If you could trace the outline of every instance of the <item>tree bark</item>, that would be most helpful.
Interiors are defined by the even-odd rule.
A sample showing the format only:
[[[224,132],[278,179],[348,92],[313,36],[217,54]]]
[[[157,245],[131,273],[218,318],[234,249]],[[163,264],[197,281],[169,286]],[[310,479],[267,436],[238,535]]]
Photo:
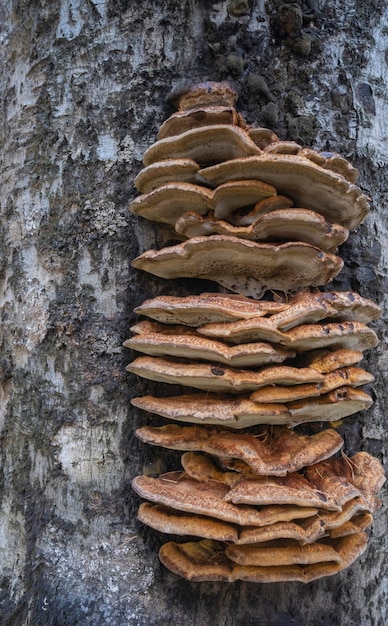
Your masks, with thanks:
[[[275,585],[188,583],[161,567],[157,555],[162,537],[135,521],[139,499],[130,489],[130,479],[140,473],[157,473],[177,468],[178,456],[142,445],[132,434],[145,418],[130,406],[129,398],[154,389],[124,372],[131,355],[120,346],[129,334],[135,306],[158,293],[179,293],[182,283],[159,280],[130,268],[130,261],[141,251],[161,244],[161,229],[128,214],[127,204],[136,194],[133,184],[145,149],[154,142],[159,125],[172,111],[164,98],[184,81],[230,80],[240,92],[238,108],[249,123],[271,127],[279,136],[319,150],[339,152],[360,169],[360,185],[372,199],[372,212],[340,250],[346,264],[332,288],[352,289],[385,305],[388,259],[386,182],[388,110],[385,89],[387,82],[387,5],[381,0],[372,3],[350,0],[306,1],[288,5],[302,8],[302,24],[286,21],[278,0],[241,2],[122,0],[0,0],[2,77],[0,283],[2,327],[0,406],[1,450],[0,623],[7,625],[145,625],[172,624],[257,626],[386,625],[388,600],[387,497],[373,524],[368,551],[345,572],[304,586],[297,583]],[[380,347],[367,353],[364,366],[375,375],[373,408],[347,419],[340,429],[348,455],[363,449],[386,461],[387,442],[385,377],[387,369],[384,317],[373,325],[381,339]]]

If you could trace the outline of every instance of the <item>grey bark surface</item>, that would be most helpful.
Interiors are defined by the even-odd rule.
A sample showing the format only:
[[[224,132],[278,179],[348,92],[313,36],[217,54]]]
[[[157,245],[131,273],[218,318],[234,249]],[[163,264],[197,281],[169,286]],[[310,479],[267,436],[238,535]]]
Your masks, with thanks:
[[[323,0],[296,2],[302,9],[302,27],[281,21],[280,0],[242,2],[177,0],[0,0],[1,67],[1,236],[0,257],[1,346],[0,369],[0,602],[0,623],[9,626],[145,625],[174,624],[238,626],[385,625],[388,619],[388,545],[387,496],[373,526],[368,550],[348,571],[310,584],[190,583],[178,578],[160,566],[156,553],[164,538],[136,522],[139,500],[131,490],[129,481],[138,473],[157,473],[178,468],[178,456],[138,443],[132,432],[147,419],[129,405],[130,398],[159,388],[124,373],[131,354],[120,346],[128,336],[134,307],[152,295],[209,290],[210,284],[193,281],[162,281],[130,268],[130,261],[140,252],[164,243],[162,229],[129,214],[127,204],[136,194],[132,181],[140,169],[143,151],[154,142],[159,125],[173,111],[164,98],[184,81],[232,80],[240,95],[238,107],[249,123],[269,126],[280,136],[320,150],[338,151],[360,169],[360,185],[372,199],[371,214],[340,250],[346,265],[332,287],[354,290],[386,306],[388,256],[386,183],[388,108],[386,91],[388,60],[388,11],[385,1]],[[387,461],[385,317],[374,324],[382,343],[366,355],[365,365],[377,378],[371,388],[375,403],[372,409],[346,420],[340,428],[348,455],[363,449]]]

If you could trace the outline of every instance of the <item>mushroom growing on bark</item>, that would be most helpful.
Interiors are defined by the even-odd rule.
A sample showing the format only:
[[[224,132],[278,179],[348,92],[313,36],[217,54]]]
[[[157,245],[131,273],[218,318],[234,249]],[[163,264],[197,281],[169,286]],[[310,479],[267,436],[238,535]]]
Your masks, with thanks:
[[[135,312],[148,318],[135,324],[125,346],[140,353],[126,369],[141,378],[186,387],[182,395],[144,396],[131,399],[133,406],[171,421],[162,427],[143,426],[135,432],[142,442],[184,452],[181,461],[183,469],[157,477],[137,476],[132,487],[145,500],[139,510],[139,520],[163,533],[196,538],[186,543],[168,542],[160,549],[160,559],[171,571],[192,581],[308,582],[337,573],[352,563],[367,547],[366,532],[381,503],[378,494],[386,478],[379,460],[362,451],[348,459],[342,451],[343,439],[335,429],[323,427],[371,406],[373,397],[361,388],[375,378],[359,366],[363,352],[377,346],[378,338],[368,324],[379,317],[380,307],[355,292],[319,291],[337,276],[343,265],[337,249],[363,220],[369,209],[369,200],[355,184],[359,172],[339,154],[312,150],[290,141],[281,141],[270,129],[250,127],[236,110],[237,93],[226,83],[207,82],[185,88],[170,99],[178,110],[161,126],[156,143],[144,153],[144,168],[134,180],[141,195],[131,203],[130,210],[141,217],[170,225],[173,245],[143,252],[131,265],[163,278],[195,278],[211,280],[233,293],[206,293],[182,296],[158,295],[137,307]],[[292,428],[303,423],[303,434]],[[322,423],[309,430],[309,423]]]

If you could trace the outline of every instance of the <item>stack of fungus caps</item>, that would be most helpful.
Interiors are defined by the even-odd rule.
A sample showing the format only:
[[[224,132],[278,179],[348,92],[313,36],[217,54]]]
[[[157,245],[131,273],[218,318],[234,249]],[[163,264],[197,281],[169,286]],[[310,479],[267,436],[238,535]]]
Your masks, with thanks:
[[[348,459],[341,449],[344,441],[333,427],[306,435],[291,429],[301,423],[338,421],[372,405],[372,398],[359,387],[373,381],[373,376],[359,366],[364,351],[376,346],[379,340],[367,324],[381,314],[378,305],[354,292],[321,292],[315,288],[329,283],[343,267],[336,249],[366,216],[370,204],[356,184],[357,171],[340,155],[316,152],[291,142],[282,142],[268,129],[248,127],[234,107],[237,95],[226,83],[204,83],[177,96],[177,111],[161,127],[157,141],[144,155],[145,167],[134,181],[141,194],[129,208],[142,217],[169,225],[178,245],[145,252],[132,262],[133,266],[164,278],[209,278],[233,293],[207,293],[182,297],[160,296],[145,302],[134,311],[146,318],[131,328],[133,335],[124,345],[143,354],[128,365],[127,370],[148,380],[188,386],[188,392],[179,396],[159,397],[147,396],[131,399],[134,406],[171,420],[165,426],[139,428],[136,435],[146,443],[183,452],[182,469],[158,477],[140,476],[133,480],[134,490],[147,501],[139,509],[139,520],[161,532],[192,539],[188,542],[169,541],[160,550],[160,560],[172,571],[190,580],[207,580],[271,582],[293,580],[305,582],[336,573],[351,564],[367,547],[367,530],[380,503],[378,493],[385,479],[381,463],[363,451]]]

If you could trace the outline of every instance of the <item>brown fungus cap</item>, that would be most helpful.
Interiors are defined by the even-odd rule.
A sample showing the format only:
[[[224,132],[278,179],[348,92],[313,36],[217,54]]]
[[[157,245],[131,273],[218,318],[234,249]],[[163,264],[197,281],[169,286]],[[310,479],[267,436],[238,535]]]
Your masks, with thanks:
[[[239,369],[199,362],[181,362],[168,358],[145,356],[136,359],[126,367],[127,371],[131,372],[146,379],[173,384],[178,384],[204,390],[225,393],[241,393],[255,390],[269,384],[294,385],[323,380],[323,376],[311,368],[298,368],[289,366],[277,365],[264,367],[258,371],[252,370]]]
[[[229,321],[263,316],[279,312],[289,307],[286,303],[261,300],[255,300],[236,294],[210,293],[203,293],[199,295],[191,295],[182,297],[172,296],[160,296],[147,300],[135,309],[135,313],[169,324],[184,324],[195,327],[208,323]]]
[[[293,327],[288,331],[282,332],[278,330],[271,324],[271,320],[259,318],[253,318],[245,320],[240,320],[233,323],[228,322],[207,324],[198,329],[198,333],[233,343],[242,343],[260,341],[272,341],[298,352],[303,352],[326,348],[334,350],[342,349],[360,352],[373,348],[379,343],[376,333],[365,324],[358,322],[349,321],[320,324],[303,324]]]
[[[279,194],[283,194],[293,200],[296,206],[303,207],[316,211],[325,217],[329,222],[338,223],[352,231],[363,221],[369,210],[369,200],[359,188],[355,186],[340,175],[323,168],[304,157],[297,155],[283,155],[263,154],[244,158],[237,158],[200,170],[199,175],[214,186],[221,185],[228,181],[246,179],[257,179],[272,185],[276,188]]]
[[[304,468],[303,473],[296,471],[283,476],[262,476],[252,473],[251,467],[243,460],[218,458],[218,464],[208,456],[196,453],[189,453],[196,458],[189,463],[184,459],[186,473],[202,484],[210,480],[229,485],[229,491],[224,497],[226,501],[230,501],[236,504],[255,504],[260,506],[266,504],[286,504],[300,506],[313,506],[330,511],[340,511],[347,505],[354,514],[355,509],[347,503],[358,498],[358,510],[364,510],[374,513],[382,503],[377,495],[385,481],[384,469],[378,459],[364,452],[360,452],[352,457],[330,458]],[[224,466],[227,470],[221,470],[219,466]],[[345,519],[350,519],[350,515]]]
[[[301,400],[307,398],[316,397],[334,390],[345,385],[355,387],[370,383],[374,381],[374,376],[361,368],[355,367],[349,367],[347,368],[340,368],[330,373],[326,374],[324,380],[320,383],[296,385],[291,387],[286,387],[275,385],[264,387],[254,392],[250,396],[250,400],[260,403],[280,403]]]
[[[280,521],[287,521],[293,519],[301,519],[314,516],[319,510],[311,506],[300,507],[291,505],[279,506],[268,506],[260,509],[249,506],[242,507],[225,501],[225,497],[229,490],[228,486],[215,480],[202,483],[192,479],[179,472],[174,472],[155,478],[144,476],[137,476],[131,484],[138,495],[152,502],[166,506],[175,510],[202,515],[242,526],[263,526]]]
[[[340,511],[319,511],[319,517],[323,523],[326,530],[330,531],[341,527],[349,521],[367,512],[368,513],[375,512],[375,509],[371,510],[368,504],[363,496],[358,496],[347,501],[343,506]]]
[[[279,141],[277,135],[267,128],[259,127],[258,128],[250,127],[247,131],[252,141],[263,150],[269,145],[275,142]]]
[[[345,242],[350,232],[338,224],[330,224],[318,213],[305,209],[284,209],[260,215],[248,226],[236,226],[226,221],[217,219],[212,212],[205,215],[194,212],[185,213],[178,219],[175,225],[176,232],[188,238],[214,234],[231,236],[261,242],[300,241],[311,244],[327,252],[336,252],[338,246]]]
[[[299,153],[299,155],[309,159],[317,165],[341,175],[352,183],[356,183],[359,176],[359,171],[355,168],[343,157],[337,153],[317,152],[309,148],[303,148]]]
[[[301,151],[302,147],[295,142],[291,141],[282,141],[278,140],[269,144],[264,148],[264,152],[270,154],[274,154],[293,155],[297,154]]]
[[[160,427],[144,426],[136,431],[136,436],[146,443],[153,445],[158,445],[172,449],[190,451],[200,451],[224,459],[239,459],[248,465],[251,470],[257,474],[272,476],[284,476],[290,472],[294,472],[305,466],[314,464],[335,454],[343,445],[343,441],[338,432],[332,429],[327,429],[313,435],[305,436],[280,426],[264,427],[256,434],[240,433],[237,438],[234,432],[220,428],[201,426],[193,426],[168,425]],[[193,458],[195,463],[206,462],[206,457],[196,454]],[[182,464],[187,472],[187,467],[183,459]]]
[[[367,512],[356,513],[353,517],[341,522],[346,516],[341,512],[322,512],[307,519],[285,522],[278,522],[264,526],[241,527],[227,522],[223,522],[204,516],[185,513],[160,505],[143,502],[140,506],[138,513],[138,519],[143,523],[163,533],[176,535],[197,537],[232,543],[239,545],[252,544],[263,544],[267,542],[290,540],[303,545],[313,543],[323,536],[329,536],[333,538],[342,537],[364,531],[373,523],[373,516]],[[324,520],[325,516],[331,516],[331,527],[327,526]]]
[[[336,538],[343,537],[359,533],[369,528],[373,524],[374,520],[373,516],[369,513],[365,512],[356,516],[352,519],[346,522],[342,525],[332,529],[327,534],[332,538]]]
[[[363,353],[360,351],[348,349],[328,350],[320,349],[305,353],[302,357],[302,364],[317,370],[322,374],[326,374],[342,367],[355,365],[363,359]]]
[[[226,82],[205,81],[194,85],[190,84],[185,85],[175,90],[168,95],[167,99],[170,104],[180,111],[206,106],[225,106],[234,107],[238,98],[237,92]]]
[[[243,207],[253,205],[264,199],[278,195],[276,190],[273,186],[258,180],[235,180],[223,184],[217,187],[213,193],[212,206],[216,218],[221,219],[228,219],[233,212]]]
[[[171,158],[189,158],[203,165],[220,163],[233,159],[262,154],[261,149],[252,141],[244,130],[236,126],[225,124],[216,124],[193,129],[176,136],[161,139],[148,148],[143,157],[143,164],[147,166],[155,162]]]
[[[211,394],[207,393],[161,398],[146,396],[131,399],[131,403],[135,406],[149,412],[157,414],[169,419],[181,422],[221,426],[236,429],[241,429],[260,424],[272,424],[287,425],[291,420],[291,415],[284,404],[268,404],[251,402],[246,396],[220,396],[220,394]]]
[[[370,299],[364,298],[355,292],[319,292],[313,293],[307,292],[297,294],[289,299],[287,308],[271,317],[271,321],[275,326],[281,330],[287,331],[295,326],[307,323],[314,323],[327,318],[348,321],[355,321],[367,324],[380,316],[381,312],[381,308]]]
[[[225,553],[230,560],[241,565],[262,566],[284,566],[297,564],[304,565],[308,565],[316,563],[322,563],[327,561],[341,563],[342,560],[340,554],[327,542],[315,542],[312,544],[302,545],[294,544],[284,540],[274,540],[265,545],[254,545],[250,544],[238,546],[236,545],[229,545],[226,549]]]
[[[257,367],[273,363],[281,363],[287,358],[292,357],[295,353],[291,351],[265,343],[255,343],[232,346],[200,335],[196,333],[184,334],[178,327],[176,332],[165,332],[161,331],[155,332],[150,331],[137,334],[124,342],[124,346],[145,354],[156,356],[167,356],[197,360],[210,361],[236,367]]]
[[[268,213],[293,207],[294,203],[291,199],[281,195],[275,195],[259,201],[250,211],[237,211],[230,216],[230,222],[236,226],[248,226],[254,224],[258,218]]]
[[[370,511],[374,512],[381,506],[381,501],[376,497],[386,480],[383,466],[378,459],[365,452],[358,452],[352,457],[345,457],[330,459],[321,462],[316,465],[306,469],[306,477],[319,487],[324,489],[331,488],[336,484],[342,484],[346,481],[354,485],[360,492]]]
[[[323,421],[336,422],[346,417],[371,407],[373,403],[371,396],[360,390],[348,386],[344,386],[315,398],[308,398],[287,403],[287,407],[291,415],[290,423],[294,426],[306,422]]]
[[[149,220],[174,225],[177,220],[181,215],[189,210],[204,214],[208,212],[213,193],[206,188],[201,186],[183,182],[170,182],[162,185],[149,193],[137,197],[129,206],[131,212]]]
[[[339,511],[347,501],[361,494],[351,483],[336,484],[325,490],[318,488],[315,483],[296,472],[283,477],[277,477],[243,478],[232,487],[225,496],[225,500],[236,505],[252,505],[256,506],[273,505],[289,505],[305,507],[310,506],[318,509]]]
[[[251,582],[267,583],[296,581],[307,583],[322,577],[336,574],[350,565],[364,552],[367,546],[367,536],[364,532],[353,535],[336,540],[331,540],[331,545],[339,555],[340,562],[326,562],[307,565],[269,566],[249,566],[239,565],[228,559],[225,553],[224,544],[208,540],[181,544],[170,542],[162,546],[159,553],[159,557],[162,563],[175,574],[192,581],[216,581],[233,582],[240,580]]]
[[[307,243],[295,242],[278,245],[265,243],[258,243],[233,237],[213,235],[207,237],[195,237],[175,246],[167,247],[160,250],[148,250],[132,262],[132,266],[163,278],[201,278],[214,281],[235,292],[259,299],[266,290],[278,290],[285,293],[294,292],[310,286],[319,286],[329,283],[341,270],[344,262],[339,257],[321,250]]]
[[[167,183],[184,182],[194,184],[201,184],[197,173],[200,167],[196,162],[191,159],[170,159],[154,163],[142,169],[136,177],[134,183],[137,189],[143,194],[148,193]]]
[[[147,503],[142,503],[139,508],[138,513],[138,520],[160,532],[178,535],[188,535],[222,541],[238,542],[238,526],[227,522],[223,522],[209,517],[185,513],[159,505]]]
[[[225,106],[214,106],[203,106],[188,110],[177,112],[170,116],[160,127],[157,137],[158,140],[164,139],[168,137],[175,136],[192,129],[211,125],[228,124],[238,126],[244,128],[245,124],[241,116],[233,107]]]

